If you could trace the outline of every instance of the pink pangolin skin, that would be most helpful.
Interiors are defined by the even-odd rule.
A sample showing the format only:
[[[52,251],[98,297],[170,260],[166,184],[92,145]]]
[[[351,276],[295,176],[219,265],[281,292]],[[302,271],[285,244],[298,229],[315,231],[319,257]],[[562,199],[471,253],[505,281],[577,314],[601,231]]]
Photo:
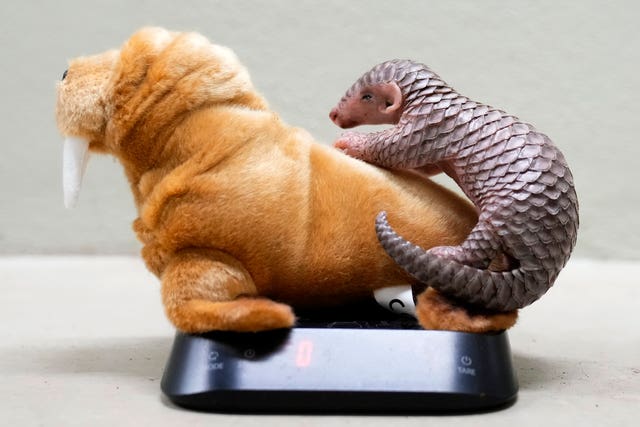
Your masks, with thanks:
[[[575,246],[579,221],[577,198],[571,173],[563,155],[547,136],[511,115],[458,94],[425,65],[406,60],[394,60],[379,64],[356,81],[329,115],[339,127],[348,128],[364,124],[391,123],[394,127],[375,133],[345,132],[334,145],[354,157],[388,168],[420,169],[429,173],[444,171],[454,179],[479,210],[479,221],[465,241],[454,247],[436,247],[425,251],[400,237],[391,228],[383,211],[376,220],[376,230],[382,246],[399,265],[423,283],[465,303],[492,310],[508,311],[527,306],[542,296],[553,284]],[[504,257],[511,265],[504,271],[491,271],[490,263]]]

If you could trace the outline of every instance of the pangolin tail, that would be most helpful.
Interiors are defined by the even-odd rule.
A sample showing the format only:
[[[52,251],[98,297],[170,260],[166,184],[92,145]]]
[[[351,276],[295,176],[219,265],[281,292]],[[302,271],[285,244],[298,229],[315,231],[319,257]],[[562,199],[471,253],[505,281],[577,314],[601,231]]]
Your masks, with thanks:
[[[551,284],[542,284],[539,275],[528,271],[521,266],[507,271],[494,271],[464,264],[459,261],[442,257],[433,250],[425,250],[399,236],[389,224],[385,212],[381,212],[376,219],[376,231],[381,244],[390,257],[409,274],[421,282],[436,289],[446,295],[459,300],[464,303],[486,309],[498,311],[509,311],[524,307],[534,302],[549,288]]]

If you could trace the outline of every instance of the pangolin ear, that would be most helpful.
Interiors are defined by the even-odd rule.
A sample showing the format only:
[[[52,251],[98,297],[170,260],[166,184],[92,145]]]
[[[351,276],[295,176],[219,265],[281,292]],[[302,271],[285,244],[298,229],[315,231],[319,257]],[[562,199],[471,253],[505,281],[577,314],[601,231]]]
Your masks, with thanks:
[[[388,83],[384,83],[379,86],[380,94],[385,103],[379,106],[380,112],[386,114],[395,114],[402,106],[403,100],[403,96],[401,91],[398,85],[392,81]]]

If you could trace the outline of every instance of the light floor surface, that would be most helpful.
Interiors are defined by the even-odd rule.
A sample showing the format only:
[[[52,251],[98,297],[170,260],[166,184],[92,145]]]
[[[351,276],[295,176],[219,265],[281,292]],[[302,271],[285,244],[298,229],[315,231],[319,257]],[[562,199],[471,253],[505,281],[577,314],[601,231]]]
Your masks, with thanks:
[[[522,311],[518,324],[509,332],[514,363],[520,386],[519,397],[514,405],[500,411],[471,415],[337,416],[215,414],[192,412],[175,407],[161,395],[160,381],[175,332],[164,316],[159,293],[159,284],[137,257],[52,257],[5,257],[0,259],[0,423],[5,426],[213,426],[403,426],[446,425],[465,426],[639,426],[640,409],[640,263],[572,260],[562,273],[556,284],[543,299]]]

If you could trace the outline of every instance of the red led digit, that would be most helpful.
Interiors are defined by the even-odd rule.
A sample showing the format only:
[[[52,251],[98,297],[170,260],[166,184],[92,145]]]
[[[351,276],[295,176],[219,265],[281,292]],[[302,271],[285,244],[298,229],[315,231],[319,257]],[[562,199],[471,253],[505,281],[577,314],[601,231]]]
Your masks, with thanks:
[[[296,356],[296,367],[307,367],[311,364],[313,348],[313,342],[309,340],[302,340],[298,345]]]

